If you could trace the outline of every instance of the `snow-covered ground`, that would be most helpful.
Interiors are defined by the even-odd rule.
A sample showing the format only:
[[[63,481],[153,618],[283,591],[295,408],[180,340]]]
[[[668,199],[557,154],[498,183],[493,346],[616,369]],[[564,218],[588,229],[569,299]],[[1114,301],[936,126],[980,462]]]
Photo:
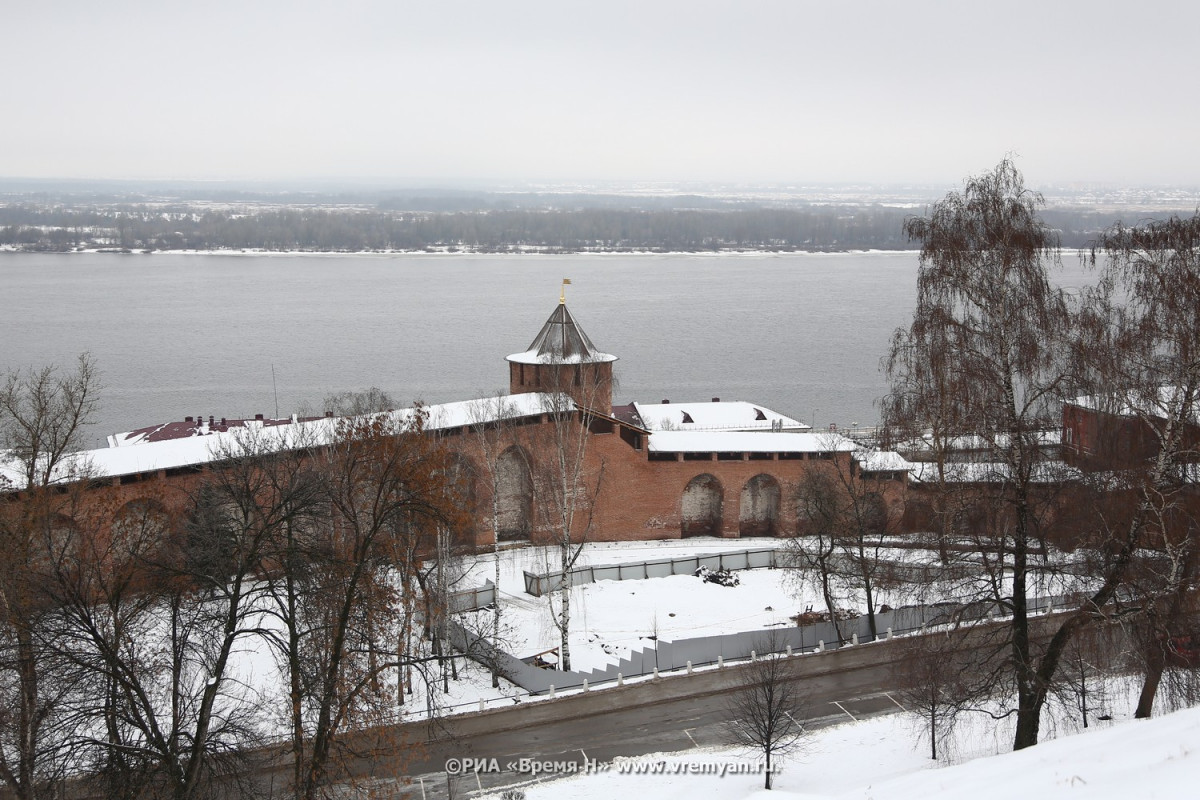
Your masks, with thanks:
[[[634,649],[649,648],[656,638],[666,641],[794,625],[790,617],[809,608],[824,610],[824,603],[812,583],[799,582],[790,570],[758,569],[737,572],[741,585],[726,588],[689,575],[626,581],[601,581],[575,587],[572,592],[571,648],[573,669],[584,671],[614,663]],[[504,647],[520,658],[547,651],[560,643],[550,615],[550,597],[535,597],[524,592],[523,571],[542,573],[556,569],[557,551],[549,548],[517,547],[500,552],[500,581]],[[539,701],[505,679],[493,689],[489,672],[468,659],[458,659],[458,680],[451,680],[446,692],[435,665],[426,665],[424,676],[414,667],[409,681],[412,691],[397,710],[398,719],[413,720],[435,715],[470,712],[485,708]],[[587,544],[576,565],[603,565],[687,557],[701,554],[785,546],[785,541],[774,539],[699,539]],[[230,667],[236,684],[252,689],[267,708],[281,707],[282,678],[272,653],[260,638],[245,638]],[[880,590],[876,601],[894,606],[944,599],[963,586],[946,586],[928,590]],[[463,573],[455,588],[477,587],[495,578],[495,558],[489,553],[462,562]],[[934,558],[928,551],[898,548],[885,552],[886,559],[914,564]],[[866,611],[862,594],[847,591],[838,596],[839,607]],[[492,611],[484,610],[471,615],[475,630],[491,630]],[[282,719],[263,719],[265,735],[283,735]]]
[[[1130,720],[1129,691],[1114,691],[1109,698],[1114,721],[1095,723],[1086,731],[1072,733],[1017,753],[1008,752],[1012,728],[981,715],[960,725],[954,736],[949,763],[931,761],[913,716],[898,714],[823,729],[813,733],[775,776],[775,791],[765,792],[757,757],[734,750],[699,750],[619,760],[600,773],[543,781],[522,787],[528,800],[570,797],[579,800],[606,800],[613,797],[653,797],[657,800],[691,800],[702,797],[720,797],[726,800],[904,800],[1010,800],[1015,797],[1042,800],[1128,800],[1132,798],[1189,798],[1197,796],[1196,783],[1200,768],[1200,709],[1188,709],[1146,721]],[[1052,729],[1073,727],[1059,712]],[[710,774],[677,774],[706,771]],[[723,768],[727,774],[711,774]]]
[[[571,636],[573,666],[577,671],[603,667],[638,649],[653,646],[654,637],[666,641],[793,625],[792,616],[811,607],[821,611],[824,605],[813,585],[800,583],[789,570],[759,569],[737,572],[741,584],[733,588],[707,583],[690,574],[644,580],[602,581],[573,588]],[[523,570],[542,573],[555,569],[556,550],[521,546],[500,552],[500,587],[505,646],[519,658],[546,651],[560,644],[550,614],[551,597],[535,597],[524,592]],[[450,680],[446,692],[435,665],[424,665],[424,676],[415,667],[407,682],[412,692],[396,710],[397,719],[413,720],[440,715],[539,701],[505,679],[493,689],[490,674],[472,660],[458,659],[458,680]],[[710,553],[783,546],[784,542],[774,538],[729,540],[702,539],[587,544],[578,562],[579,566],[650,561]],[[284,682],[272,652],[260,637],[245,637],[232,658],[229,677],[237,693],[265,709],[281,708]],[[465,562],[457,587],[476,587],[495,577],[495,559],[489,553]],[[888,589],[879,593],[878,602],[897,606],[930,598]],[[265,736],[281,736],[286,728],[283,720],[268,711],[259,724]],[[886,557],[909,563],[931,557],[925,550],[894,549]],[[839,597],[838,606],[866,610],[861,597],[849,592]],[[490,630],[492,611],[486,610],[474,614],[476,630]],[[274,624],[268,616],[259,623],[268,630]]]
[[[800,581],[792,570],[758,569],[739,571],[740,586],[727,587],[705,582],[691,574],[643,580],[603,581],[574,587],[571,595],[571,640],[572,668],[579,671],[601,668],[628,655],[629,650],[650,647],[656,639],[667,641],[795,625],[789,618],[810,608],[821,612],[826,605],[813,581]],[[500,588],[503,632],[501,638],[508,651],[522,658],[558,647],[559,637],[551,617],[551,604],[558,605],[556,597],[535,597],[524,592],[523,572],[543,573],[557,571],[557,549],[526,547],[500,551]],[[693,538],[682,540],[620,543],[588,543],[575,566],[603,565],[688,557],[702,554],[786,546],[778,538],[740,539]],[[896,607],[963,596],[966,588],[961,580],[952,586],[878,588],[875,603]],[[472,560],[458,586],[471,587],[495,578],[495,560],[489,553]],[[932,552],[892,547],[882,554],[886,559],[909,564],[933,560]],[[865,599],[860,592],[837,586],[837,606],[865,613]],[[470,625],[476,630],[490,630],[491,611],[482,611]],[[1045,589],[1059,594],[1065,587],[1060,583]]]

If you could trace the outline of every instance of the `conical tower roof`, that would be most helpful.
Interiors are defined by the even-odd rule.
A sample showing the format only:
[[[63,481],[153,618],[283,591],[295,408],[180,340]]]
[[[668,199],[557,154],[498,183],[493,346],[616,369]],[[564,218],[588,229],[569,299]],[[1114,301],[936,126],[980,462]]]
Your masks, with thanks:
[[[560,301],[526,352],[509,355],[506,360],[516,363],[537,364],[561,364],[611,362],[617,360],[616,356],[598,351],[567,309],[566,303]]]

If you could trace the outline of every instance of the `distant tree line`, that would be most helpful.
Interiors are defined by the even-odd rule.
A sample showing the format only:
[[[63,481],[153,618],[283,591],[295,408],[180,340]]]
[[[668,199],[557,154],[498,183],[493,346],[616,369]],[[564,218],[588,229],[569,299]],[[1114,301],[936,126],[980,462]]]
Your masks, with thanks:
[[[533,249],[555,252],[632,251],[673,251],[696,252],[735,250],[791,251],[834,251],[864,249],[904,250],[914,246],[903,230],[912,210],[886,206],[823,206],[798,209],[742,208],[733,210],[584,208],[543,210],[525,209],[443,212],[355,209],[280,208],[265,210],[200,209],[183,205],[165,207],[135,206],[95,208],[48,207],[35,204],[14,204],[0,207],[0,244],[28,251],[67,251],[83,248],[112,248],[126,250],[197,250],[248,249],[335,252],[453,249],[475,252],[505,252]],[[1046,223],[1059,231],[1064,247],[1084,247],[1115,220],[1112,215],[1090,210],[1059,209],[1044,212]]]

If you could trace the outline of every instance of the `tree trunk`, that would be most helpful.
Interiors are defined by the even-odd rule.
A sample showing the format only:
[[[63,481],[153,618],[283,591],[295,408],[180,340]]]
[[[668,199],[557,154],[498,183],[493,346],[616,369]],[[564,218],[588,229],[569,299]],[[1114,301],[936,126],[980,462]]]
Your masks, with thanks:
[[[870,640],[875,641],[878,637],[873,586],[865,560],[861,563],[864,565],[864,573],[863,577],[866,600]]]
[[[1134,717],[1140,719],[1147,719],[1151,717],[1154,700],[1166,665],[1166,655],[1167,641],[1151,642],[1146,655],[1146,673],[1135,712]]]
[[[18,722],[19,749],[16,794],[18,800],[31,800],[34,796],[34,784],[38,738],[38,670],[32,634],[26,625],[18,623],[17,632],[20,703]]]
[[[494,581],[493,614],[493,636],[492,643],[494,647],[499,647],[501,632],[501,610],[500,599],[501,561],[498,530],[499,513],[497,492],[493,489],[492,496],[492,516],[494,537]],[[492,688],[500,688],[499,671],[495,659],[491,659],[493,663],[491,667]]]
[[[564,565],[562,581],[560,587],[561,604],[558,625],[560,633],[560,668],[564,671],[571,671],[571,658],[569,638],[570,622],[570,583],[569,576]],[[565,556],[563,560],[567,564]]]

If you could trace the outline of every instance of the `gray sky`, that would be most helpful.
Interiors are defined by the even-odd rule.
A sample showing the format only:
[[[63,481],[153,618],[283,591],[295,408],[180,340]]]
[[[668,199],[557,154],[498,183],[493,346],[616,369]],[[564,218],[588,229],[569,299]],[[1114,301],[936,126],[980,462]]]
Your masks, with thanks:
[[[548,0],[341,0],[210,0],[200,3],[129,0],[2,0],[5,34],[0,53],[0,176],[233,179],[362,178],[428,181],[517,181],[956,182],[1014,152],[1031,185],[1067,182],[1200,185],[1199,3],[1026,0],[870,2],[786,0]]]

